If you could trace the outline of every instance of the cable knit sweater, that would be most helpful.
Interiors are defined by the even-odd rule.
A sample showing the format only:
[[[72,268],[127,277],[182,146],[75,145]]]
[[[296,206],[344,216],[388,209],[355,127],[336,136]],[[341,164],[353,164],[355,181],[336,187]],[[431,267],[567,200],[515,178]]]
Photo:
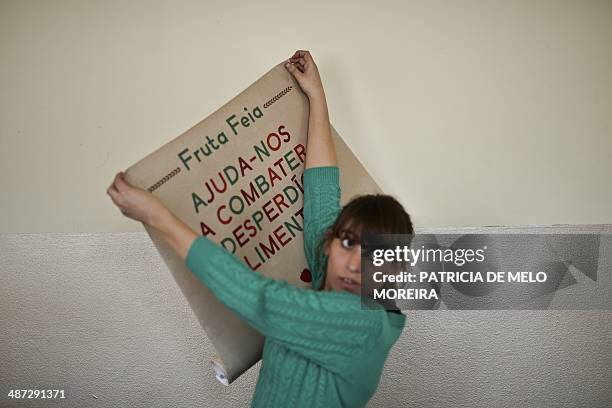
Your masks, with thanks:
[[[185,262],[188,267],[216,296],[224,304],[265,336],[262,363],[251,407],[364,407],[375,392],[389,351],[402,332],[405,322],[405,315],[386,311],[381,308],[367,309],[362,308],[359,296],[345,291],[319,291],[324,281],[327,259],[316,255],[316,247],[326,229],[335,221],[340,209],[339,171],[337,167],[319,167],[304,170],[304,249],[312,276],[312,289],[299,288],[252,271],[235,256],[203,236],[199,236],[190,247]]]

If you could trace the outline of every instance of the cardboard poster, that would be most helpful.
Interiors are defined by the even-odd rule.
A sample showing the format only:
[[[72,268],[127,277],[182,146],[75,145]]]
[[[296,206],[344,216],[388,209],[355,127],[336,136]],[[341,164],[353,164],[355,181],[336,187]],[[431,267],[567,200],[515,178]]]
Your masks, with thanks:
[[[309,101],[281,62],[241,93],[208,117],[127,169],[126,180],[134,185],[152,192],[178,217],[198,233],[204,235],[233,253],[255,272],[302,287],[310,287],[310,274],[303,251],[303,175],[308,127]],[[260,359],[264,340],[260,334],[217,300],[213,293],[195,277],[178,256],[153,230],[145,225],[147,231],[217,353],[211,362],[218,379],[228,385]],[[346,203],[353,195],[380,192],[378,186],[332,127],[341,173],[342,202]]]

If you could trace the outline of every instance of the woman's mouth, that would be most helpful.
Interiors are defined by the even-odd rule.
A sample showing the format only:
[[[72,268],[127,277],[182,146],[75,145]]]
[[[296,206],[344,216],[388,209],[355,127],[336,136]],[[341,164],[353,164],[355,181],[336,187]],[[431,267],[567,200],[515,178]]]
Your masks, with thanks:
[[[347,289],[352,290],[359,287],[360,284],[350,278],[346,277],[340,277],[339,280],[341,286]]]

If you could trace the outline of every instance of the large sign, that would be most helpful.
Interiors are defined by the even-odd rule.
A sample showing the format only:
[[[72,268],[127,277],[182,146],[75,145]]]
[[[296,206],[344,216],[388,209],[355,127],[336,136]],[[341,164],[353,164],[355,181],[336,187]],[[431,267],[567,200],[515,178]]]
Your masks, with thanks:
[[[310,287],[310,274],[303,251],[303,175],[308,127],[309,102],[292,76],[279,64],[226,104],[203,120],[126,170],[126,181],[153,193],[178,217],[195,230],[233,253],[255,272],[302,287]],[[224,305],[199,281],[153,229],[144,225],[146,229],[218,354],[211,359],[218,379],[227,385],[260,359],[264,338]],[[341,173],[342,203],[357,194],[381,192],[375,182],[332,127]]]

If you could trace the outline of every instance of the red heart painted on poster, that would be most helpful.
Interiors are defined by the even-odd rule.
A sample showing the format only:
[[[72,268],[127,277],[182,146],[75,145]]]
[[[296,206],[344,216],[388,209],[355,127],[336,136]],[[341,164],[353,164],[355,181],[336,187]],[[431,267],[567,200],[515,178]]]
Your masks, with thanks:
[[[312,282],[312,278],[310,270],[307,268],[305,268],[302,272],[300,276],[300,279],[304,282]]]

